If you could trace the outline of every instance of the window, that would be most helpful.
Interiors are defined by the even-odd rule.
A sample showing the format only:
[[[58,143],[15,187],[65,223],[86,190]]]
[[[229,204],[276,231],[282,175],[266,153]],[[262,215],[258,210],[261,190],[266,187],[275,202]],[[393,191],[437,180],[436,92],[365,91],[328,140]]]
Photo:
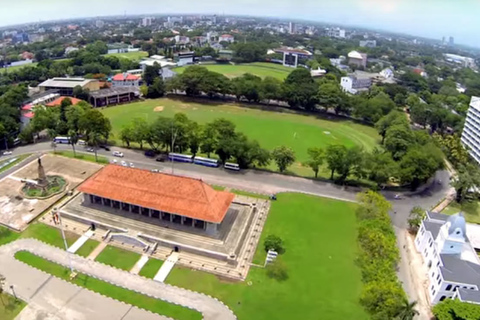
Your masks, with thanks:
[[[459,233],[460,235],[460,231],[456,231],[457,236]]]
[[[447,286],[445,290],[447,291],[450,291],[452,287],[452,285],[450,284],[448,285]]]
[[[438,284],[439,285],[440,284],[442,279],[438,279],[437,285]]]
[[[435,296],[436,291],[435,290],[432,292],[432,296]]]
[[[436,278],[438,280],[440,278],[440,274],[438,274]]]
[[[450,249],[453,249],[455,247],[452,245],[451,244]]]
[[[439,301],[442,301],[446,299],[446,296],[442,296]]]

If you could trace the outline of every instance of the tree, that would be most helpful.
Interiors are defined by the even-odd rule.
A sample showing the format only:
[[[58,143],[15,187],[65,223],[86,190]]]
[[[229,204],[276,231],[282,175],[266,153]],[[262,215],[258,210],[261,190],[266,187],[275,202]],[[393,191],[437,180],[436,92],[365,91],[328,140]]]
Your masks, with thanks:
[[[217,136],[217,131],[214,123],[210,123],[206,124],[202,131],[202,136],[200,148],[203,153],[207,153],[207,157],[210,157],[210,154],[216,150],[217,144],[218,143]]]
[[[398,281],[373,281],[366,284],[364,289],[362,291],[360,299],[361,304],[365,307],[367,311],[374,315],[374,319],[393,319],[397,314],[399,309],[399,305],[405,298],[405,294],[402,289],[398,284]]]
[[[388,128],[385,135],[385,140],[384,144],[386,149],[387,150],[392,153],[393,160],[399,160],[405,155],[407,151],[414,143],[415,138],[413,133],[411,129],[403,124],[395,124]]]
[[[247,73],[232,80],[232,90],[239,101],[243,97],[247,99],[250,102],[257,102],[261,100],[263,92],[261,90],[262,80],[260,77]]]
[[[71,144],[74,156],[75,157],[76,157],[76,153],[75,146],[78,141],[78,134],[76,130],[72,128],[68,130],[68,136],[70,140],[70,144]]]
[[[368,178],[377,183],[378,186],[385,184],[389,181],[390,177],[395,177],[398,170],[396,162],[392,158],[391,153],[375,148],[367,157],[366,166],[368,173],[369,171]]]
[[[480,172],[477,166],[470,164],[465,165],[459,164],[457,170],[457,175],[454,179],[451,184],[455,189],[456,193],[456,201],[459,203],[463,202],[468,192],[472,189],[480,185]]]
[[[417,232],[422,220],[424,219],[425,215],[425,210],[418,206],[416,206],[411,209],[408,220],[409,228],[412,232]]]
[[[280,254],[283,254],[285,251],[283,244],[283,240],[279,237],[275,235],[270,234],[265,238],[264,243],[264,248],[266,253],[270,250],[271,250],[275,251]]]
[[[310,72],[304,68],[297,68],[290,73],[285,80],[283,85],[284,99],[292,108],[297,108],[302,107],[307,110],[311,110],[315,109],[315,105],[317,102],[317,93],[318,89],[316,84],[311,76]]]
[[[88,109],[79,120],[79,128],[83,133],[86,138],[86,140],[94,145],[95,157],[96,161],[98,161],[97,152],[98,145],[101,140],[108,140],[111,130],[111,124],[108,118],[105,117],[99,110],[93,109]]]
[[[288,271],[286,266],[283,262],[280,257],[277,257],[274,261],[268,264],[267,264],[266,268],[267,276],[271,278],[275,279],[278,281],[284,281],[288,279]]]
[[[315,177],[316,179],[318,176],[318,172],[320,167],[323,163],[324,157],[324,150],[320,148],[308,148],[307,152],[309,156],[309,160],[304,163],[304,165],[309,167],[314,171]]]
[[[56,151],[56,143],[53,141],[56,136],[57,136],[57,132],[53,128],[52,130],[51,128],[47,130],[47,134],[50,140],[52,141],[51,144],[54,154]]]
[[[328,167],[331,172],[331,174],[330,179],[333,180],[334,174],[337,171],[341,170],[343,164],[343,160],[346,155],[347,151],[346,147],[342,145],[331,145],[326,148],[325,153],[325,158]]]
[[[187,67],[183,73],[177,76],[179,83],[179,90],[185,91],[186,95],[191,96],[195,96],[201,94],[201,89],[204,84],[203,83],[209,72],[205,67],[194,65],[196,66],[191,66]]]
[[[317,97],[318,103],[322,106],[327,110],[330,108],[337,110],[342,103],[342,92],[339,86],[336,82],[327,82],[320,85],[318,89]]]
[[[380,120],[375,123],[375,126],[378,132],[382,137],[382,139],[381,143],[383,144],[384,142],[386,133],[389,128],[393,125],[403,125],[408,126],[408,120],[403,113],[395,110],[394,110],[390,112],[385,116],[383,116]]]
[[[73,88],[73,92],[72,94],[74,97],[85,101],[89,99],[89,89],[84,89],[80,86],[76,86]]]
[[[163,79],[160,77],[158,77],[154,79],[153,84],[148,87],[147,92],[147,98],[152,98],[150,99],[158,98],[162,97],[165,93],[165,85]]]
[[[196,156],[200,148],[200,146],[202,139],[202,128],[195,122],[191,122],[189,129],[188,138],[188,146],[193,156]]]
[[[436,319],[441,320],[475,320],[480,318],[480,307],[478,304],[474,304],[461,301],[457,299],[445,299],[434,306],[432,310],[434,315]]]
[[[146,97],[148,93],[148,86],[147,86],[144,84],[140,86],[140,91],[143,97]]]
[[[277,165],[280,172],[284,172],[287,167],[294,163],[295,159],[295,155],[293,151],[289,148],[285,146],[280,146],[275,148],[272,152],[272,158],[275,162]]]
[[[272,100],[277,100],[281,99],[282,89],[282,85],[281,81],[276,78],[269,76],[268,76],[263,79],[261,91],[264,99],[267,99],[269,105],[271,101]]]
[[[147,140],[149,132],[149,127],[146,120],[143,118],[134,118],[132,122],[131,131],[131,138],[140,145],[140,149],[143,149],[143,142]]]
[[[130,147],[130,143],[134,141],[135,140],[134,136],[133,129],[132,125],[125,125],[127,126],[123,126],[122,130],[120,132],[120,139],[125,143],[128,148]],[[149,126],[146,130],[150,130]]]
[[[417,304],[417,301],[410,302],[405,298],[402,303],[399,311],[395,318],[395,319],[402,320],[413,320],[417,314],[418,315],[420,314],[419,313],[415,308]]]
[[[399,169],[398,173],[401,183],[409,184],[415,189],[420,183],[425,181],[429,178],[439,169],[443,168],[444,163],[443,160],[443,155],[440,149],[430,143],[424,146],[412,146],[403,157],[399,163]]]
[[[156,62],[151,66],[146,66],[143,75],[143,80],[147,86],[151,86],[154,83],[155,79],[159,78],[160,77],[159,73],[160,75],[161,66]]]

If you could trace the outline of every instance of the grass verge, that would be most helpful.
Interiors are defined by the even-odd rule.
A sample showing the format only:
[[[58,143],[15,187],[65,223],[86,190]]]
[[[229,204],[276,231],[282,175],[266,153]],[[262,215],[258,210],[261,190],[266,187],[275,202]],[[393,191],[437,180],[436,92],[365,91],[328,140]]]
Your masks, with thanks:
[[[457,201],[453,201],[441,212],[445,214],[452,215],[459,212],[463,212],[465,217],[466,221],[472,223],[480,224],[480,201],[476,200],[472,200],[466,199],[462,204],[455,202]]]
[[[57,152],[52,152],[52,154],[58,156],[62,156],[75,159],[92,162],[103,164],[108,164],[109,162],[107,158],[103,156],[98,156],[98,163],[95,159],[95,155],[93,154],[87,154],[81,153],[77,151],[75,156],[74,157],[73,151],[55,151]]]
[[[140,258],[141,255],[137,253],[111,246],[107,246],[97,257],[95,260],[102,263],[121,269],[128,271],[131,269]]]
[[[269,196],[267,195],[250,192],[242,190],[234,189],[232,189],[231,192],[235,194],[249,197],[262,199],[269,200]]]
[[[70,272],[67,268],[39,257],[29,252],[22,251],[15,254],[15,258],[29,265],[52,275],[90,290],[112,298],[150,311],[165,316],[180,320],[196,320],[202,319],[201,313],[190,309],[172,304],[140,294],[136,292],[116,286],[89,276],[79,273],[74,280],[69,281]]]
[[[27,305],[24,301],[17,299],[10,295],[5,293],[1,293],[0,296],[0,319],[5,320],[11,320],[15,319],[17,315],[21,312],[23,308]]]
[[[149,278],[153,279],[163,264],[163,260],[153,259],[149,259],[148,261],[141,270],[140,269],[139,275]]]
[[[99,242],[95,240],[91,239],[89,239],[74,253],[83,257],[88,257],[88,256],[99,244]]]
[[[283,239],[286,251],[281,257],[289,275],[286,281],[278,281],[267,276],[265,268],[252,267],[245,282],[234,283],[222,280],[211,274],[175,266],[165,282],[170,284],[205,293],[218,298],[230,307],[240,320],[287,319],[318,320],[329,320],[348,319],[365,320],[369,318],[359,302],[362,285],[360,271],[355,262],[357,254],[355,204],[346,202],[300,194],[278,194],[278,200],[273,203],[257,249],[254,262],[263,265],[266,253],[263,248],[263,241],[267,235],[274,234]]]
[[[16,160],[12,162],[9,162],[9,160],[0,161],[0,173],[5,171],[11,168],[25,159],[31,155],[29,154],[24,154],[17,157],[13,157],[17,159]]]

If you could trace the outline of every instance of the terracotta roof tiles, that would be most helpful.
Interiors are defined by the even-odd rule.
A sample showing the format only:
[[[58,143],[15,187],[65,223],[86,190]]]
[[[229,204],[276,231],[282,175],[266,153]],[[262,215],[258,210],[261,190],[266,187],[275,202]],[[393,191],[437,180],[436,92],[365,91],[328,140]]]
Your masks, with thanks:
[[[203,181],[191,178],[159,173],[153,173],[147,170],[124,167],[117,165],[107,165],[83,183],[77,190],[85,193],[161,211],[180,215],[196,219],[214,223],[222,222],[234,197],[232,193],[215,190]]]

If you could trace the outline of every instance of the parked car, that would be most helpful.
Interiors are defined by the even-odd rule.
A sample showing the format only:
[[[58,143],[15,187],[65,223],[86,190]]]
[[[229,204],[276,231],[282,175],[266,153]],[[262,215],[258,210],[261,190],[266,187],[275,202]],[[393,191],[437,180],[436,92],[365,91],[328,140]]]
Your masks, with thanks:
[[[134,164],[132,163],[130,163],[130,167],[133,168],[134,168]]]
[[[99,147],[107,151],[110,151],[110,148],[109,147],[104,145],[100,145]]]
[[[113,151],[112,155],[118,157],[124,157],[124,154],[121,152],[117,151]]]
[[[162,162],[166,161],[167,157],[167,155],[163,154],[156,158],[156,161],[161,162]]]
[[[80,145],[86,145],[86,142],[83,140],[78,140],[77,144]]]
[[[10,155],[12,155],[12,151],[7,151],[3,152],[4,157],[5,156]]]
[[[159,169],[152,169],[151,172],[154,173],[159,173],[160,172]]]
[[[155,152],[152,150],[148,150],[144,152],[145,156],[149,157],[153,157],[155,156]]]
[[[123,161],[121,161],[121,165],[125,167],[127,167],[128,166],[127,162]]]
[[[95,152],[94,148],[87,148],[86,151],[89,152]]]

